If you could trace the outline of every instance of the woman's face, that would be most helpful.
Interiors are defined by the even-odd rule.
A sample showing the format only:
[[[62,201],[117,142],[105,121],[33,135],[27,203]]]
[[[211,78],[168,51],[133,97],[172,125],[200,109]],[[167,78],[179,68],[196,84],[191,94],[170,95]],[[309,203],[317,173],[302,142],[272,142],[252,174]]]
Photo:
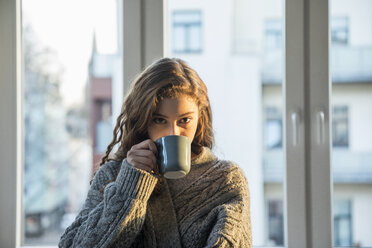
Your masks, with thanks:
[[[157,109],[150,120],[148,128],[148,132],[150,139],[154,141],[164,136],[173,135],[178,135],[185,136],[189,138],[191,143],[193,141],[196,131],[198,122],[199,114],[198,106],[192,98],[186,95],[182,95],[175,99],[170,98],[166,98],[159,103]]]

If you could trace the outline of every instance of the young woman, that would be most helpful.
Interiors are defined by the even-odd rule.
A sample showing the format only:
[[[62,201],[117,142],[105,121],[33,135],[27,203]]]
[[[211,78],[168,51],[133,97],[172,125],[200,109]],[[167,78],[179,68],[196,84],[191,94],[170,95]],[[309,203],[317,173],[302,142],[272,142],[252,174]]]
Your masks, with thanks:
[[[114,130],[114,137],[105,154],[91,184],[86,201],[76,219],[65,231],[60,240],[59,247],[183,247],[187,248],[206,247],[251,247],[250,201],[247,181],[241,169],[234,163],[218,159],[211,151],[214,141],[211,110],[206,87],[195,71],[180,59],[163,58],[157,61],[144,70],[134,81],[131,89],[124,102]],[[192,163],[190,172],[184,178],[173,180],[166,180],[159,175],[156,160],[157,151],[154,140],[167,135],[182,135],[188,137],[192,143]],[[110,156],[113,148],[118,143],[118,149],[114,155]]]

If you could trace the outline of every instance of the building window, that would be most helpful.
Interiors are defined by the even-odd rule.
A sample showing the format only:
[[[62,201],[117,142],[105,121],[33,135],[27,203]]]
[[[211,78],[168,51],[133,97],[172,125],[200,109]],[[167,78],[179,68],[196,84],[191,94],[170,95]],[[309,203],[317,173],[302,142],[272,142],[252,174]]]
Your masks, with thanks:
[[[334,237],[335,241],[334,242],[335,246],[352,246],[352,220],[351,201],[349,200],[335,200],[334,203],[334,209],[333,207],[334,215]]]
[[[264,140],[265,148],[268,150],[282,147],[282,121],[281,114],[279,109],[275,107],[268,107],[265,112],[266,116],[265,120],[264,133]]]
[[[349,136],[348,115],[348,107],[346,106],[334,106],[333,109],[333,122],[332,126],[333,126],[332,130],[333,140],[333,146],[336,147],[348,147],[349,145]]]
[[[346,17],[332,17],[331,22],[331,38],[332,44],[344,45],[348,45],[349,28],[348,29],[349,23],[349,19]]]
[[[270,243],[268,244],[278,246],[283,246],[284,244],[284,234],[283,209],[283,201],[281,200],[268,200],[268,232],[268,238]]]
[[[112,109],[111,103],[110,101],[106,101],[104,102],[100,102],[99,105],[98,109],[100,113],[99,114],[99,121],[97,121],[96,126],[96,131],[95,135],[96,139],[96,152],[103,155],[106,150],[112,139],[113,134],[112,133],[113,128],[112,127],[112,113],[111,107]]]
[[[269,19],[265,21],[265,44],[267,49],[272,49],[281,48],[282,44],[282,21],[279,19]],[[332,44],[347,45],[349,40],[348,41],[349,35],[349,19],[346,17],[332,17],[331,22],[331,38]]]
[[[280,49],[282,46],[282,20],[280,19],[269,19],[265,21],[265,44],[267,49]]]
[[[173,53],[202,53],[202,16],[201,11],[197,10],[193,11],[173,11]]]

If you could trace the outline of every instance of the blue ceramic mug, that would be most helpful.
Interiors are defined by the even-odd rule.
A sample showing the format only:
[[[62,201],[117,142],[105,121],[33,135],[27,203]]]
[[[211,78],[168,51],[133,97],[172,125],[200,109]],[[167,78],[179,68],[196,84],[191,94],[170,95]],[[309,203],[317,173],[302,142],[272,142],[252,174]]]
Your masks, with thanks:
[[[187,137],[183,136],[173,135],[162,137],[155,141],[158,151],[158,155],[157,159],[158,161],[159,171],[165,178],[172,179],[176,179],[181,178],[188,174],[190,170],[191,164],[191,142]]]

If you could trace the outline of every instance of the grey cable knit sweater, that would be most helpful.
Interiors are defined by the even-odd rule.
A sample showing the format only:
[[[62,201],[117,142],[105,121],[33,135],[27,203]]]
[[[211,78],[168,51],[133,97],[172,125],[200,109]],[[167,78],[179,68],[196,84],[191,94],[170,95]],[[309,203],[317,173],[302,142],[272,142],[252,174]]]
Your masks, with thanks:
[[[89,190],[87,198],[80,212],[73,223],[66,229],[60,240],[59,247],[183,247],[187,248],[206,247],[252,247],[249,193],[246,179],[241,169],[232,162],[218,160],[209,149],[204,147],[202,153],[192,160],[192,165],[190,173],[182,179],[172,180],[164,180],[160,193],[152,194],[158,180],[156,176],[132,166],[124,159],[122,163],[111,161],[103,165],[96,174]],[[116,177],[115,181],[111,182]]]

